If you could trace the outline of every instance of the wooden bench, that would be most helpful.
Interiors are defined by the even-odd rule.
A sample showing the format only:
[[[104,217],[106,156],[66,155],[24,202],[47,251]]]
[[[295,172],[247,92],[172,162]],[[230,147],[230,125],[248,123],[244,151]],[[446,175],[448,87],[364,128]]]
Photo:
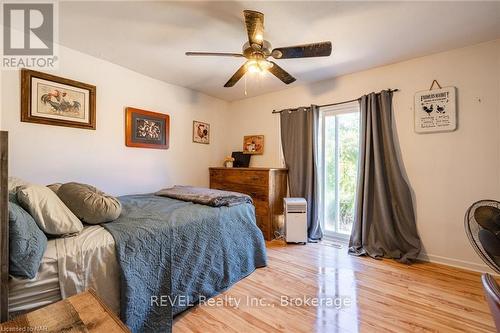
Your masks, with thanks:
[[[74,333],[79,332],[100,333],[104,332],[109,333],[116,333],[131,332],[107,306],[100,299],[92,289],[90,289],[84,292],[31,312],[18,316],[10,321],[0,324],[0,331],[11,332],[17,331],[36,332],[70,332]]]

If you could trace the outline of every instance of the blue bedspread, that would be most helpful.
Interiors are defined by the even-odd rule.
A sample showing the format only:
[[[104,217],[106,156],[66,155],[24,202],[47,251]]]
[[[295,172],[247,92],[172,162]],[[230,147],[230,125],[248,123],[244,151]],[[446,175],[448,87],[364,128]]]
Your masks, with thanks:
[[[211,297],[223,291],[258,268],[266,265],[265,245],[262,234],[256,225],[254,207],[249,204],[215,208],[152,195],[133,195],[119,198],[122,204],[122,214],[117,220],[103,225],[115,238],[118,261],[121,268],[121,318],[133,332],[171,332],[172,316],[184,310],[190,305],[197,302],[200,296]]]

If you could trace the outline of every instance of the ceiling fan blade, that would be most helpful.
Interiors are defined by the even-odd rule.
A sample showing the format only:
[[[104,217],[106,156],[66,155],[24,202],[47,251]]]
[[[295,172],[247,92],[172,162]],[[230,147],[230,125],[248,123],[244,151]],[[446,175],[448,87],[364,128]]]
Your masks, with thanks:
[[[231,87],[235,85],[245,74],[247,71],[246,61],[233,75],[226,83],[224,86],[225,87]]]
[[[274,75],[279,79],[286,84],[289,84],[297,80],[274,62],[270,61],[273,65],[272,67],[267,70]]]
[[[264,27],[264,14],[260,12],[249,10],[244,10],[244,14],[247,32],[249,40],[250,45],[254,44],[263,45]]]
[[[273,49],[271,54],[274,58],[279,59],[296,58],[315,57],[319,57],[330,56],[332,51],[332,45],[330,41],[326,42],[323,42],[307,44],[288,47],[277,48]]]
[[[244,55],[243,54],[235,53],[231,53],[213,52],[185,52],[185,55],[188,56],[221,56],[240,57],[244,57]]]

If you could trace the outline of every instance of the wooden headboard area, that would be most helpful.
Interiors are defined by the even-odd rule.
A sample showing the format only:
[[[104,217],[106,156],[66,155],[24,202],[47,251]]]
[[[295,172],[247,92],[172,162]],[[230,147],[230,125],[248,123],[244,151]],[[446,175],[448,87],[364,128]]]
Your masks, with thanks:
[[[8,132],[4,131],[0,131],[0,252],[0,278],[1,282],[0,289],[0,322],[8,321],[8,297],[9,263],[9,232],[8,209]]]

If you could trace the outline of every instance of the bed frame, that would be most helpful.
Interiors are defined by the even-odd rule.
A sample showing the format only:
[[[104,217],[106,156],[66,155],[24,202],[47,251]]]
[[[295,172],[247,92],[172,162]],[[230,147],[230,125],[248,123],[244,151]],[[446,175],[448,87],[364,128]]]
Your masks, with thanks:
[[[8,209],[8,132],[4,131],[0,131],[0,252],[0,322],[7,321],[9,316],[8,311],[8,293],[9,271],[9,232]]]

